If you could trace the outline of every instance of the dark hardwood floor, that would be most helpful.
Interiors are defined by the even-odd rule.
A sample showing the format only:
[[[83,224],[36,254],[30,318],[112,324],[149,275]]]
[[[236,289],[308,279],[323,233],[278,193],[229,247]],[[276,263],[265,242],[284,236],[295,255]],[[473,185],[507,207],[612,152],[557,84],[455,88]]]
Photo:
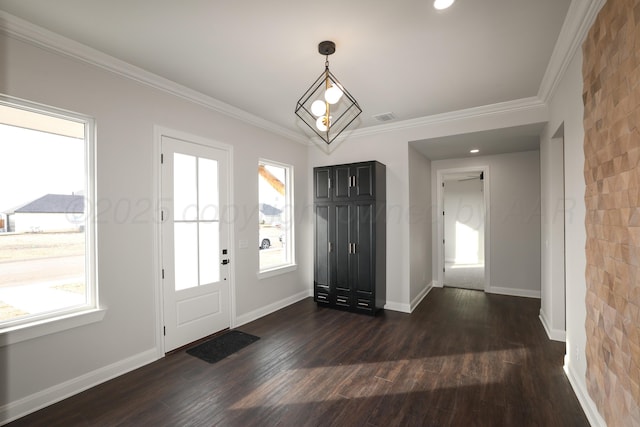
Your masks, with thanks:
[[[562,370],[564,344],[548,340],[538,317],[540,300],[486,294],[478,291],[445,288],[433,290],[411,315],[387,311],[376,318],[318,307],[309,298],[238,329],[262,338],[239,352],[215,364],[209,364],[182,351],[13,422],[11,426],[516,426],[589,426],[588,422]]]

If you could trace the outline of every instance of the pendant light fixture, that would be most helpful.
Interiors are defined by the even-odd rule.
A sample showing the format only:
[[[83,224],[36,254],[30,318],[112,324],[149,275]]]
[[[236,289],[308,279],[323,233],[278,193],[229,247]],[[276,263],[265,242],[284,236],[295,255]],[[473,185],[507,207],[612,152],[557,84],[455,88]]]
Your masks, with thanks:
[[[335,43],[331,41],[322,41],[318,46],[319,53],[325,56],[325,70],[299,99],[295,111],[296,115],[325,142],[329,144],[349,126],[358,116],[362,111],[357,102],[330,71],[328,57],[335,52]]]

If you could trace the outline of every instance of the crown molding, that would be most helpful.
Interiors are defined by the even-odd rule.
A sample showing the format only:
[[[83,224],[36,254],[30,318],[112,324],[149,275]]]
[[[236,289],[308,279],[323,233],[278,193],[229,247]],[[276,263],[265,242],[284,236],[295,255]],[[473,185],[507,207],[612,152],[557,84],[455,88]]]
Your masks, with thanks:
[[[232,118],[282,136],[292,141],[305,145],[309,144],[309,140],[298,133],[273,123],[269,121],[194,90],[179,84],[75,41],[45,29],[8,13],[0,10],[0,32],[4,33],[13,38],[47,50],[100,68],[194,103]]]
[[[353,130],[348,136],[356,137],[367,136],[387,132],[412,129],[436,124],[491,116],[520,111],[540,111],[546,114],[547,109],[547,105],[537,97],[530,97],[520,99],[475,107],[443,113],[418,118]]]
[[[599,11],[606,2],[606,0],[572,0],[543,78],[538,93],[538,98],[548,104],[558,86],[568,66],[576,53],[581,46]]]

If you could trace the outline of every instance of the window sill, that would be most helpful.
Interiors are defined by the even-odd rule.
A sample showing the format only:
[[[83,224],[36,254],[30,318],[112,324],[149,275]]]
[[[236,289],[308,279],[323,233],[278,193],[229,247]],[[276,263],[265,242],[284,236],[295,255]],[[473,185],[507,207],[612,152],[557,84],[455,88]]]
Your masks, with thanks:
[[[4,329],[0,329],[0,347],[6,346],[35,338],[78,327],[101,321],[104,317],[107,309],[97,308],[65,315],[58,317],[45,319],[30,323]]]
[[[280,275],[288,273],[297,270],[297,264],[291,264],[284,266],[276,267],[272,269],[266,270],[261,271],[256,274],[259,280]]]

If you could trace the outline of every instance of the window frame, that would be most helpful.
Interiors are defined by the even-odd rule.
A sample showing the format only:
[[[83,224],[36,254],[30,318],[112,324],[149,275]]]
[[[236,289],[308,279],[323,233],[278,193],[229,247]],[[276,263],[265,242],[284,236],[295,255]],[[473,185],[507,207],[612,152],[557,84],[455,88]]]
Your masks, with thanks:
[[[6,95],[0,94],[0,106],[18,109],[51,117],[84,124],[84,171],[85,211],[84,215],[85,251],[85,292],[86,300],[85,304],[27,316],[19,319],[0,322],[0,347],[96,322],[101,321],[107,311],[99,306],[99,299],[97,273],[97,228],[95,219],[96,205],[96,130],[95,119],[89,116],[29,101]]]
[[[285,169],[285,189],[284,202],[285,212],[283,221],[286,225],[285,230],[286,235],[285,239],[288,262],[280,265],[263,269],[260,266],[260,249],[258,249],[258,271],[257,275],[259,279],[264,279],[297,270],[297,266],[295,256],[295,227],[294,190],[294,167],[293,165],[264,158],[259,158],[257,167],[261,165],[278,167]],[[258,187],[258,208],[260,203],[260,190]],[[259,213],[258,215],[258,233],[259,231]],[[258,182],[261,177],[258,173]]]

